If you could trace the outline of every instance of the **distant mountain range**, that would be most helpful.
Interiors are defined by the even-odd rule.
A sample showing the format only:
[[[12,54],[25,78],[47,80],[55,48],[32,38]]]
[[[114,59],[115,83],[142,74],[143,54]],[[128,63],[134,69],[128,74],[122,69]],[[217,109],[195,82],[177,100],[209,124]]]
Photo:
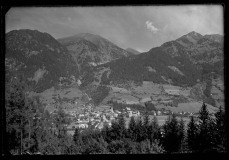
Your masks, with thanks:
[[[62,38],[57,40],[47,33],[42,33],[36,30],[23,29],[21,30],[16,30],[6,33],[6,56],[5,60],[6,74],[9,79],[19,74],[23,74],[26,79],[33,84],[35,92],[42,92],[50,88],[61,84],[68,85],[78,83],[81,90],[92,90],[95,86],[94,92],[98,86],[121,86],[131,84],[140,85],[145,81],[150,81],[159,84],[168,84],[180,86],[193,86],[198,83],[204,81],[209,74],[213,73],[217,76],[223,77],[223,61],[224,57],[223,52],[223,36],[215,34],[202,36],[202,35],[193,31],[175,40],[167,42],[158,47],[153,48],[147,52],[141,53],[133,49],[129,48],[125,50],[119,47],[101,36],[88,33],[79,34],[69,37]]]

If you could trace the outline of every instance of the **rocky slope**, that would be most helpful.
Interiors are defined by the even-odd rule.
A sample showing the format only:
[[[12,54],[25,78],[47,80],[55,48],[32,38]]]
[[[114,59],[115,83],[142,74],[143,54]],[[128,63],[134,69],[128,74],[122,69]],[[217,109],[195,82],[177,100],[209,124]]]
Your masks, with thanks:
[[[211,82],[216,78],[223,79],[223,46],[222,41],[213,40],[211,36],[203,36],[195,32],[191,32],[173,41],[167,42],[159,47],[153,48],[148,52],[133,56],[125,57],[97,66],[95,66],[91,72],[85,75],[85,85],[93,84],[108,86],[115,86],[123,88],[129,88],[133,84],[139,86],[148,81],[157,84],[169,84],[177,86],[192,87],[199,85],[205,90],[199,95],[201,99],[214,105],[214,101],[210,91],[213,86]]]
[[[11,77],[17,74],[23,74],[25,78],[33,84],[35,92],[41,92],[56,85],[60,83],[68,84],[77,79],[79,75],[78,67],[72,59],[71,55],[68,52],[68,50],[49,34],[40,32],[36,30],[23,29],[21,30],[14,30],[6,33],[6,46],[5,63],[7,76]]]
[[[173,41],[171,41],[164,43],[161,47],[165,52],[169,54],[176,59],[180,59],[188,56],[189,59],[200,68],[204,70],[207,66],[208,69],[211,67],[208,67],[210,65],[213,70],[214,66],[215,65],[216,65],[219,72],[222,72],[223,64],[223,36],[219,35],[207,35],[203,36],[200,34],[193,31]]]
[[[98,35],[94,35],[89,33],[82,33],[77,35],[69,37],[58,39],[59,42],[67,48],[80,68],[81,74],[82,76],[84,72],[84,71],[89,69],[91,67],[103,64],[122,57],[126,57],[130,55],[131,54],[122,49],[106,39]]]

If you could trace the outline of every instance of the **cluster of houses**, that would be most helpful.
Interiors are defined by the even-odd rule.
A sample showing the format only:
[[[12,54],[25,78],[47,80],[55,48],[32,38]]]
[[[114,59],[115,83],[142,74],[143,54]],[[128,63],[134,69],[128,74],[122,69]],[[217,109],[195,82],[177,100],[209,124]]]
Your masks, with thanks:
[[[91,103],[87,103],[89,104],[86,104],[82,107],[79,108],[82,110],[76,109],[69,109],[64,111],[67,113],[68,117],[71,121],[71,123],[65,127],[67,127],[67,132],[72,135],[74,134],[76,128],[80,129],[80,131],[84,131],[83,130],[88,128],[95,129],[99,129],[99,130],[103,129],[105,125],[109,127],[111,126],[113,120],[115,122],[120,114],[124,114],[127,118],[140,116],[142,114],[137,110],[132,110],[134,109],[128,107],[124,108],[121,110],[113,110],[112,106],[105,105],[103,106],[99,106],[95,108],[93,104]],[[152,110],[149,114],[156,116],[165,115],[169,115],[173,113],[174,112],[168,111],[163,108],[164,109],[158,110]],[[194,115],[193,113],[183,112],[179,112],[176,114],[183,116],[187,116]]]
[[[79,128],[81,131],[90,127],[92,129],[97,129],[101,130],[106,124],[109,128],[111,125],[113,120],[115,122],[120,114],[124,114],[126,117],[139,116],[140,116],[140,112],[138,111],[134,111],[127,107],[121,111],[115,110],[113,110],[113,107],[109,106],[103,106],[97,107],[101,109],[99,109],[95,110],[93,105],[92,104],[88,104],[87,106],[86,104],[84,111],[80,113],[79,113],[75,111],[67,111],[69,118],[72,120],[70,125],[67,126],[68,133],[73,135],[75,130],[75,128]]]

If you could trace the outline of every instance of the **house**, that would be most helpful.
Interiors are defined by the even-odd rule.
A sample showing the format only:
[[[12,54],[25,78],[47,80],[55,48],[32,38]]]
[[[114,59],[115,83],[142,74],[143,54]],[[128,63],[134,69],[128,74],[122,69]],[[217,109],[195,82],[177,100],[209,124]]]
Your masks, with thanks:
[[[118,114],[116,113],[114,113],[114,117],[118,117]]]
[[[88,124],[86,123],[79,123],[78,128],[88,128]]]
[[[131,116],[139,116],[140,114],[140,112],[138,111],[133,111]]]
[[[84,114],[79,114],[79,117],[84,117]]]
[[[132,111],[127,111],[128,117],[132,117]]]
[[[95,120],[92,116],[91,118],[90,116],[89,121],[94,121]]]
[[[110,120],[111,121],[115,120],[115,118],[113,117],[111,117]]]
[[[108,121],[105,115],[103,113],[102,120],[104,122],[108,122]]]
[[[74,129],[78,127],[78,123],[71,123],[71,124],[67,126],[67,130],[76,130]]]
[[[157,113],[157,115],[161,115],[162,114],[161,111],[158,110]]]
[[[117,110],[116,112],[117,114],[121,114],[121,112]]]
[[[96,128],[101,130],[103,127],[103,122],[98,123],[95,127]]]
[[[157,116],[156,111],[152,111],[153,115],[156,116],[156,114]]]

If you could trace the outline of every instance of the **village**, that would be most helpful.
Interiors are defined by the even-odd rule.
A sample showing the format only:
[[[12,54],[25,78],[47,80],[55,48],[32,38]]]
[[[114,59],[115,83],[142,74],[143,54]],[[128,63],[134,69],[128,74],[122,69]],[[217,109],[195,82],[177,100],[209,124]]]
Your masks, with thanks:
[[[126,107],[121,110],[116,109],[114,110],[112,106],[106,105],[102,105],[95,107],[92,103],[88,103],[83,105],[80,110],[65,110],[68,119],[70,119],[70,124],[66,126],[67,128],[67,133],[71,135],[73,135],[77,127],[80,131],[80,132],[84,130],[89,128],[95,130],[101,130],[106,126],[111,127],[112,123],[112,121],[116,121],[118,118],[120,114],[124,114],[124,117],[126,121],[126,126],[127,128],[131,117],[138,118],[143,118],[143,112],[129,107]],[[163,110],[159,110],[155,111],[155,110],[149,112],[150,119],[153,119],[154,116],[156,116],[158,120],[158,123],[160,126],[164,124],[166,119],[167,119],[168,115],[173,114],[172,112],[165,110],[161,109]],[[195,114],[191,113],[181,112],[176,114],[179,116],[188,117]],[[188,118],[184,121],[189,121]]]
[[[71,122],[67,127],[68,133],[72,135],[74,134],[75,130],[75,128],[79,128],[80,130],[81,131],[88,128],[94,129],[98,129],[101,130],[106,124],[109,128],[111,125],[112,121],[115,121],[122,112],[117,110],[113,110],[113,107],[104,105],[99,107],[97,107],[95,108],[93,104],[89,103],[89,104],[84,105],[84,109],[79,112],[75,110],[71,111],[66,111],[67,114],[69,119],[71,120]],[[133,111],[129,108],[127,108],[124,113],[129,117],[136,116],[140,116],[140,112],[138,111]]]

